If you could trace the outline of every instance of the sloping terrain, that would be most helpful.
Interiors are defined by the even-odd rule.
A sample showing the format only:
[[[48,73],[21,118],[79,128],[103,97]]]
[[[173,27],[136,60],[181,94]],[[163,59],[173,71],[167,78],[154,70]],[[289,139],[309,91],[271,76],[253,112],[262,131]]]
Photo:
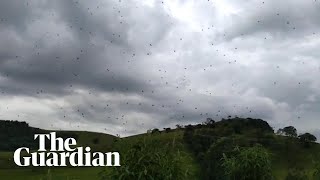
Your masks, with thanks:
[[[119,138],[111,135],[99,133],[74,131],[58,131],[57,135],[65,138],[70,137],[76,138],[79,146],[89,146],[95,151],[119,151],[121,155],[128,154],[132,148],[139,144],[143,146],[147,142],[152,142],[153,149],[170,149],[171,153],[179,153],[181,169],[188,174],[189,179],[203,179],[213,173],[208,167],[208,162],[213,162],[209,153],[212,152],[214,145],[223,142],[225,143],[223,147],[225,152],[231,151],[235,147],[250,147],[256,144],[260,144],[270,152],[272,163],[272,173],[276,179],[285,179],[289,171],[296,169],[303,171],[311,178],[315,170],[315,165],[320,159],[320,145],[316,143],[304,143],[296,137],[291,137],[276,135],[271,128],[265,121],[247,118],[249,119],[234,118],[217,122],[213,122],[195,125],[190,125],[177,129],[169,129],[162,131],[157,130],[144,134],[136,135],[131,137]],[[18,168],[13,162],[13,153],[14,149],[22,146],[37,148],[38,142],[33,140],[33,133],[51,132],[47,130],[43,130],[31,127],[24,123],[9,121],[0,121],[0,135],[1,139],[0,158],[0,175],[1,179],[39,179],[49,177],[53,179],[100,179],[99,173],[105,168],[75,168],[71,167],[65,168],[32,168]]]

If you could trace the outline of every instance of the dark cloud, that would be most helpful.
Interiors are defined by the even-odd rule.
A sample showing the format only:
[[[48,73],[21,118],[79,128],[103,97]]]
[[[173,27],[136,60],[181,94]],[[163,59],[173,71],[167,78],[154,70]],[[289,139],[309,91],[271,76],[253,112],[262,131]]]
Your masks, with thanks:
[[[242,36],[248,36],[260,33],[267,37],[277,38],[277,42],[280,39],[287,39],[303,37],[307,34],[311,34],[319,32],[320,25],[318,20],[319,16],[318,9],[319,11],[320,4],[314,1],[307,1],[303,2],[298,0],[288,1],[281,1],[281,2],[272,0],[267,2],[252,2],[243,4],[239,7],[242,11],[231,16],[233,23],[227,27],[226,32],[228,39],[231,39]]]
[[[318,77],[320,72],[319,54],[317,50],[319,46],[318,2],[308,1],[270,1],[266,2],[248,1],[242,3],[232,0],[222,2],[200,1],[123,1],[113,0],[104,2],[96,1],[60,1],[32,1],[28,2],[6,1],[0,2],[0,91],[1,95],[0,112],[0,119],[15,119],[27,121],[32,125],[52,129],[63,129],[93,130],[116,134],[128,135],[143,132],[150,128],[173,126],[177,124],[199,123],[209,117],[220,119],[230,115],[265,119],[271,124],[276,127],[292,124],[305,131],[318,125],[320,88]]]

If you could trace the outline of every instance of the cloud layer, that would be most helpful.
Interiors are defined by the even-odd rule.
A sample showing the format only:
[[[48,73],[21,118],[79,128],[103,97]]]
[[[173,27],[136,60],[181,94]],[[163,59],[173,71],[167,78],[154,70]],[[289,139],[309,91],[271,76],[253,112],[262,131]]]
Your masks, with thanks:
[[[278,1],[248,1],[241,3],[235,0],[220,1],[172,0],[163,1],[149,0],[144,1],[132,0],[88,1],[38,0],[21,2],[17,0],[0,1],[0,119],[10,119],[26,121],[33,126],[52,129],[90,130],[125,136],[143,132],[151,128],[171,127],[177,124],[200,123],[208,116],[218,120],[229,115],[264,119],[276,128],[287,125],[294,125],[301,131],[316,131],[320,125],[318,120],[320,105],[320,54],[318,50],[320,46],[319,2],[294,0]]]

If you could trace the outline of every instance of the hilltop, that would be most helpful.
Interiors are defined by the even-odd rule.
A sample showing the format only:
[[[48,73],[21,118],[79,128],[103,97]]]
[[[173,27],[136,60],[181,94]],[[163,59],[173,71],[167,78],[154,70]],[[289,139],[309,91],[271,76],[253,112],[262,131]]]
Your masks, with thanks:
[[[90,146],[93,150],[100,151],[119,151],[122,156],[129,160],[130,155],[143,156],[149,153],[155,153],[164,158],[172,158],[178,155],[178,169],[182,172],[187,175],[188,179],[215,179],[220,174],[216,172],[223,173],[220,165],[223,155],[233,157],[235,153],[235,149],[242,149],[254,147],[258,144],[264,148],[270,155],[270,160],[272,164],[272,174],[277,179],[284,179],[289,176],[295,175],[307,178],[311,178],[317,170],[316,166],[320,159],[320,145],[307,139],[297,136],[298,134],[294,128],[284,128],[275,133],[268,123],[260,119],[244,118],[234,118],[226,119],[216,122],[212,119],[208,118],[204,123],[192,125],[179,126],[175,129],[166,128],[163,130],[155,129],[151,130],[146,133],[129,137],[121,138],[106,134],[101,133],[74,131],[56,131],[58,136],[76,138],[79,146]],[[50,131],[28,126],[25,122],[7,121],[0,121],[0,138],[1,142],[0,149],[0,174],[4,174],[4,177],[11,179],[31,179],[44,177],[50,174],[53,178],[64,179],[71,177],[81,179],[101,179],[103,168],[81,168],[81,170],[74,168],[54,168],[49,171],[45,168],[40,169],[30,168],[17,168],[12,161],[12,153],[16,148],[24,145],[34,149],[37,149],[37,142],[33,142],[33,133],[45,133]],[[149,154],[151,159],[145,159],[154,161],[153,154]],[[129,162],[124,162],[125,166],[131,166]],[[108,172],[115,170],[108,169]],[[166,151],[166,155],[161,153]]]
[[[0,142],[7,142],[5,143],[0,143],[0,151],[13,151],[20,147],[28,147],[32,150],[38,149],[38,142],[34,140],[34,134],[43,134],[52,132],[52,130],[46,130],[29,126],[26,122],[13,121],[5,120],[7,121],[1,120],[0,123]],[[116,141],[117,137],[107,134],[94,132],[80,131],[58,131],[54,130],[54,132],[57,132],[57,136],[61,137],[65,139],[71,137],[77,140],[79,146],[83,146],[90,145],[95,150],[106,150],[112,147],[112,143]]]

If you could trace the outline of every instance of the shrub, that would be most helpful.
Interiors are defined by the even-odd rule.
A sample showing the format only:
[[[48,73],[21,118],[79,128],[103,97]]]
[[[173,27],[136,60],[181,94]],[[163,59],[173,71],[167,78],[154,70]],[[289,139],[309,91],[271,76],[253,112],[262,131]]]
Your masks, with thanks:
[[[183,172],[180,159],[180,153],[173,153],[170,147],[165,147],[161,149],[154,148],[157,147],[148,141],[143,143],[139,142],[132,147],[129,151],[123,154],[122,158],[121,167],[115,167],[110,170],[101,172],[99,177],[103,180],[105,179],[126,180],[130,180],[134,179],[141,180],[153,179],[170,180],[175,180],[186,179],[187,172]]]
[[[222,165],[225,170],[225,174],[229,179],[246,180],[269,180],[273,178],[272,175],[270,155],[266,149],[259,145],[259,146],[250,147],[248,148],[236,149],[236,154],[229,158],[224,154]]]
[[[204,173],[202,178],[205,179],[211,180],[218,179],[225,179],[222,177],[225,177],[224,168],[222,167],[222,163],[223,153],[230,155],[234,149],[233,140],[229,138],[221,138],[219,139],[213,143],[205,154],[202,161],[201,162]]]

